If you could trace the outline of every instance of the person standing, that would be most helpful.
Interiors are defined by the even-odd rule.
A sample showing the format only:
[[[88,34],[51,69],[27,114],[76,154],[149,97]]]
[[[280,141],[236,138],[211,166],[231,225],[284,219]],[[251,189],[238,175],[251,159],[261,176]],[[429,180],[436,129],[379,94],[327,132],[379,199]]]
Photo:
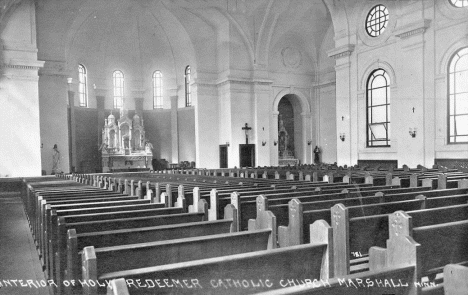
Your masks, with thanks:
[[[320,147],[319,149],[317,145],[314,149],[314,162],[315,164],[319,164],[320,162]]]
[[[56,143],[55,145],[54,143],[53,152],[53,160],[52,175],[61,173],[62,172],[60,168],[60,160],[61,156]]]

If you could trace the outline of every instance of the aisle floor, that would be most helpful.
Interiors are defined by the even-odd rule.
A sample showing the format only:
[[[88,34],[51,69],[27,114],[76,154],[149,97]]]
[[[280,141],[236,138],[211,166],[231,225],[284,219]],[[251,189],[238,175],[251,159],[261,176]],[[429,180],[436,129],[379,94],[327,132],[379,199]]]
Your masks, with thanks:
[[[41,282],[45,285],[46,281],[39,258],[28,223],[21,199],[19,195],[0,193],[0,294],[17,295],[49,295],[49,287],[40,287]]]

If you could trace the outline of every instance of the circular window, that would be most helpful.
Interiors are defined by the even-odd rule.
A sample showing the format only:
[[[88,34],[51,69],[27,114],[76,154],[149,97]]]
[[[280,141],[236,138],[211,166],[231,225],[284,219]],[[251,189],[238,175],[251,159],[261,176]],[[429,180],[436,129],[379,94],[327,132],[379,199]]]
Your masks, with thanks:
[[[468,7],[468,0],[449,0],[449,1],[453,6],[458,7]]]
[[[366,19],[366,30],[368,34],[372,37],[376,37],[383,33],[383,32],[387,26],[389,17],[388,9],[383,5],[375,5],[369,12]]]

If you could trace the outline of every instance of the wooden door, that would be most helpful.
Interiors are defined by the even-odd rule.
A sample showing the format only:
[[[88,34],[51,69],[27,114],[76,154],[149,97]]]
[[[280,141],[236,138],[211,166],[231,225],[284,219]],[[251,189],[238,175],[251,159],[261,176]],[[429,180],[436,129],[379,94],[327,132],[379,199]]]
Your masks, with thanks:
[[[227,145],[220,145],[219,148],[219,155],[220,159],[219,160],[220,164],[220,168],[228,168],[228,152]]]
[[[255,144],[241,144],[240,143],[239,148],[240,167],[255,167]]]

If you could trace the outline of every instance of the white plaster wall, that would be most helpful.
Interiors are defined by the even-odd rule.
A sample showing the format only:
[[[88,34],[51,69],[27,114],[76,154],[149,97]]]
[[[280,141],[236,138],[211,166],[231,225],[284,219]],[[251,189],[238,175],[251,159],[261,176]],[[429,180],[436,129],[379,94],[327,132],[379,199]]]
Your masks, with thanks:
[[[204,168],[219,168],[219,122],[217,114],[218,110],[218,98],[216,88],[211,86],[201,85],[194,85],[192,93],[195,111],[195,126],[196,166]]]
[[[69,145],[67,113],[68,98],[66,77],[59,74],[48,71],[48,67],[40,71],[39,86],[39,96],[40,126],[42,165],[42,170],[45,170],[46,174],[51,174],[53,165],[52,152],[54,144],[56,144],[61,154],[61,169],[65,172],[70,172],[69,157]]]
[[[358,159],[372,160],[397,159],[399,166],[406,164],[413,167],[419,164],[431,166],[436,158],[467,158],[468,145],[447,145],[447,79],[446,74],[448,57],[458,49],[468,45],[466,38],[468,31],[468,12],[464,9],[453,8],[447,1],[382,2],[389,8],[391,21],[382,37],[372,38],[366,36],[362,23],[368,10],[375,4],[367,1],[357,1],[337,8],[332,14],[335,27],[344,28],[335,39],[337,47],[345,45],[351,46],[351,56],[345,54],[336,59],[337,83],[337,107],[336,118],[338,134],[344,132],[351,135],[348,143],[342,145],[338,141],[338,164],[355,164]],[[376,68],[383,68],[389,73],[391,80],[391,135],[391,148],[366,148],[366,96],[365,89],[368,76]],[[409,128],[418,128],[417,136],[413,139],[409,134]],[[340,123],[342,114],[346,119]]]
[[[0,58],[2,65],[0,76],[0,102],[2,106],[2,116],[0,116],[0,135],[1,139],[0,144],[0,177],[36,176],[41,175],[41,143],[39,129],[38,69],[44,64],[37,61],[37,51],[35,33],[35,9],[33,1],[24,1],[4,18],[5,22],[1,25],[0,37],[1,41]]]

